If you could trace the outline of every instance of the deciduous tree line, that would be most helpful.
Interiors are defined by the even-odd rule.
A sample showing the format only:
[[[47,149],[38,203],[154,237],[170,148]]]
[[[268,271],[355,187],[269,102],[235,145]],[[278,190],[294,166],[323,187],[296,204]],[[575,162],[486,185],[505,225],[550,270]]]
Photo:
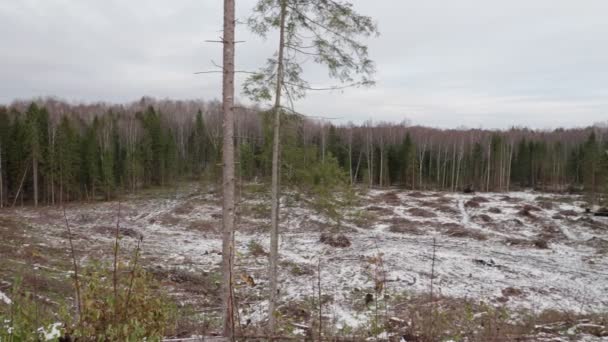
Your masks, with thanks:
[[[172,184],[177,180],[194,180],[204,178],[219,181],[221,153],[221,105],[214,101],[160,101],[144,98],[138,102],[126,105],[72,105],[52,99],[16,103],[0,109],[0,201],[4,207],[16,204],[54,204],[72,200],[108,199],[119,192]],[[462,190],[467,187],[480,191],[505,191],[529,187],[552,191],[581,190],[597,193],[606,191],[608,182],[608,132],[605,127],[595,127],[541,131],[520,128],[498,131],[475,129],[444,130],[401,124],[373,123],[338,125],[283,112],[281,143],[281,173],[284,184],[316,181],[310,166],[332,163],[338,165],[347,181],[374,187],[398,186],[410,189]],[[237,177],[243,181],[269,180],[271,175],[274,112],[251,108],[237,107],[235,129]]]

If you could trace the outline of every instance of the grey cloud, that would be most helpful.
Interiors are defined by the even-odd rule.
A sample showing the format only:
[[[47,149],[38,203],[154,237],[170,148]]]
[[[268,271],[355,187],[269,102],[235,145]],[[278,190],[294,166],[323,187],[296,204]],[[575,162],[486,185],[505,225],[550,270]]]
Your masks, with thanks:
[[[313,93],[295,104],[301,111],[328,117],[340,117],[339,121],[363,121],[368,119],[398,121],[408,118],[414,123],[444,127],[508,127],[512,125],[526,125],[542,128],[586,125],[605,120],[608,113],[608,24],[605,18],[608,6],[604,0],[573,1],[569,0],[463,0],[455,1],[433,0],[420,1],[408,0],[353,0],[356,9],[377,19],[382,35],[369,42],[371,53],[377,64],[377,86],[369,89],[350,89],[325,93]],[[221,47],[216,44],[203,44],[204,39],[217,39],[221,33],[222,5],[221,0],[108,0],[0,0],[0,102],[7,103],[16,98],[51,95],[71,100],[124,102],[136,99],[144,95],[179,98],[219,98],[221,91],[220,75],[195,76],[193,72],[212,68],[211,61],[221,62]],[[274,36],[265,41],[249,34],[241,24],[237,30],[237,38],[248,41],[237,48],[237,66],[243,70],[257,69],[274,51]],[[312,84],[332,84],[322,68],[306,63],[306,70]],[[244,19],[256,0],[241,0],[237,2],[238,16]]]

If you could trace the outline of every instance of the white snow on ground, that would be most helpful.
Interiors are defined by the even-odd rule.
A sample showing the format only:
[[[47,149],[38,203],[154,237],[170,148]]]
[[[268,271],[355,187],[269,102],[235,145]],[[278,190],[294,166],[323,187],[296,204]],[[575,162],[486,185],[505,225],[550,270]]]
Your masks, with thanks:
[[[60,328],[61,328],[62,324],[60,323],[52,323],[54,324],[50,324],[47,328],[41,327],[38,329],[38,333],[43,337],[45,341],[53,341],[61,337],[62,336]]]
[[[0,301],[8,305],[11,305],[12,303],[11,299],[4,293],[1,290],[0,292]]]
[[[512,308],[524,308],[538,312],[549,308],[581,313],[606,311],[608,306],[608,222],[605,218],[587,217],[576,198],[533,192],[489,193],[470,194],[373,190],[366,193],[358,205],[346,214],[341,229],[351,242],[348,248],[334,248],[319,242],[320,232],[331,229],[330,221],[301,201],[281,210],[281,239],[280,298],[285,303],[309,300],[318,281],[316,271],[320,261],[322,293],[333,298],[324,310],[329,317],[336,317],[338,325],[356,327],[369,319],[360,309],[366,293],[373,293],[375,265],[369,260],[380,255],[386,275],[386,294],[414,294],[428,292],[430,285],[433,239],[436,238],[435,291],[444,296],[482,300],[499,305],[499,300]],[[221,260],[221,205],[212,194],[199,194],[190,189],[165,199],[136,199],[124,202],[120,227],[144,234],[143,252],[146,262],[165,269],[178,268],[200,273],[216,271]],[[248,251],[249,242],[256,241],[268,250],[268,216],[246,213],[242,217],[236,237],[236,274],[249,274],[255,279],[256,287],[239,284],[235,290],[247,298],[266,298],[267,258],[251,256]],[[90,249],[112,240],[112,236],[100,234],[95,227],[112,226],[115,221],[116,203],[101,203],[67,209],[75,233],[87,237],[76,241]],[[36,211],[26,209],[18,211],[20,216],[28,219],[43,234],[52,235],[48,242],[65,245],[60,222],[37,222]],[[255,323],[265,318],[267,301],[251,299],[239,307],[242,321],[249,319]],[[243,208],[268,204],[269,201],[254,198],[244,200]],[[413,225],[417,233],[392,232],[391,226]],[[519,289],[523,294],[504,298],[502,291],[508,288]],[[549,244],[546,249],[534,247],[534,241],[542,238]],[[424,209],[435,217],[420,217],[411,209]],[[476,196],[483,197],[477,208],[466,204]],[[530,215],[520,214],[524,205],[534,206]],[[295,266],[311,271],[296,275],[290,270]],[[366,220],[358,221],[352,218],[363,214],[371,216]],[[132,246],[136,239],[124,238],[123,243]],[[486,236],[486,240],[473,238],[468,233]],[[455,227],[460,229],[460,236],[448,230]],[[549,201],[553,203],[541,209],[541,203]],[[392,194],[392,201],[383,198]]]

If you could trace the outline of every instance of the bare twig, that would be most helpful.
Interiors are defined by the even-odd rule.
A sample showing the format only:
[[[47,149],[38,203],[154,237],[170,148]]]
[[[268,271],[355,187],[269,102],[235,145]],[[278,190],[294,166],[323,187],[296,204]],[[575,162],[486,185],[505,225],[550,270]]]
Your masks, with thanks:
[[[140,245],[143,239],[143,236],[140,236],[136,248],[132,267],[130,273],[130,277],[129,286],[127,291],[127,295],[125,301],[124,318],[126,321],[127,317],[127,314],[129,306],[129,304],[132,292],[135,275],[137,265],[140,253]]]
[[[317,271],[317,275],[318,297],[318,311],[319,321],[318,336],[318,340],[321,341],[322,339],[322,300],[321,279],[321,258],[318,259]]]
[[[73,242],[72,235],[67,216],[64,204],[62,202],[63,213],[65,221],[66,228],[68,235],[68,239],[70,247],[72,262],[73,260],[74,278],[74,283],[76,294],[77,305],[78,311],[78,319],[79,323],[82,316],[83,310],[81,300],[80,286],[78,270],[78,264],[74,247]]]
[[[431,270],[430,293],[430,329],[431,341],[435,340],[434,339],[434,319],[435,313],[433,293],[434,287],[435,270],[436,250],[436,240],[437,239],[433,238],[433,244],[432,261]]]
[[[117,321],[118,294],[117,284],[118,282],[118,253],[119,245],[120,223],[120,217],[121,203],[119,199],[118,203],[118,207],[116,223],[115,236],[114,250],[113,271],[113,281],[114,303],[114,318],[115,324]]]
[[[29,169],[29,165],[28,165],[25,170],[21,180],[20,185],[18,189],[17,193],[13,201],[12,206],[13,207],[15,206],[16,202],[19,197],[24,181],[26,176]]]

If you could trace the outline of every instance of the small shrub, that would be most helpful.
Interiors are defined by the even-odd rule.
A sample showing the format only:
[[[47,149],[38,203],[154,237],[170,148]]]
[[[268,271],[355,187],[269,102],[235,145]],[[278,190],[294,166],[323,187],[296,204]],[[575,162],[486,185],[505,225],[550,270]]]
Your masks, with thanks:
[[[83,269],[81,280],[81,312],[78,320],[70,322],[71,317],[67,317],[66,332],[75,339],[94,337],[98,340],[122,341],[149,340],[161,339],[174,319],[174,306],[167,296],[163,294],[158,285],[142,267],[132,267],[122,264],[118,266],[117,275],[116,292],[114,292],[114,274],[111,266],[103,263],[96,263]]]
[[[0,341],[36,341],[47,340],[46,337],[51,337],[51,331],[53,338],[58,338],[61,333],[60,327],[55,323],[57,319],[48,308],[42,305],[33,293],[23,290],[20,279],[16,279],[12,288],[10,305],[0,307]]]
[[[264,249],[262,245],[257,242],[253,240],[248,243],[248,250],[251,255],[256,257],[267,256],[268,254]]]

